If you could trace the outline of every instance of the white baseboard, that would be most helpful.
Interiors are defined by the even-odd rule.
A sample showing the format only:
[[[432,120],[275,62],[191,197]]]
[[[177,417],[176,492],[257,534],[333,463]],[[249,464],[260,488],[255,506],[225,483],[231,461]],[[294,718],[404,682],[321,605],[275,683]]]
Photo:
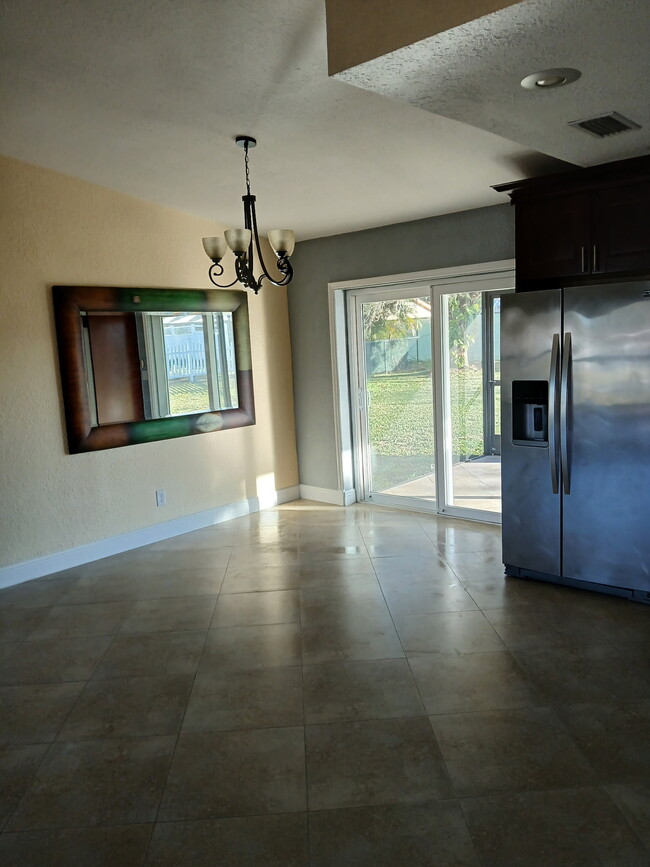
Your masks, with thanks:
[[[301,484],[300,487],[300,498],[342,506],[346,506],[350,505],[356,501],[356,495],[354,490],[348,491],[336,490]]]
[[[267,494],[261,498],[256,497],[178,518],[123,534],[6,567],[0,568],[0,589],[8,587],[120,553],[220,523],[300,498],[300,489],[297,485]]]

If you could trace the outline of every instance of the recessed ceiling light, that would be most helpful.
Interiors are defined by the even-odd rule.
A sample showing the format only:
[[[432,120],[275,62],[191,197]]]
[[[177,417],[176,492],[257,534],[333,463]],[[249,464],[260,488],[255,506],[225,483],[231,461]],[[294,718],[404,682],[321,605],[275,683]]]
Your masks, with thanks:
[[[559,87],[573,82],[582,76],[580,70],[569,68],[552,68],[540,71],[527,76],[521,81],[521,86],[527,89],[549,89]]]

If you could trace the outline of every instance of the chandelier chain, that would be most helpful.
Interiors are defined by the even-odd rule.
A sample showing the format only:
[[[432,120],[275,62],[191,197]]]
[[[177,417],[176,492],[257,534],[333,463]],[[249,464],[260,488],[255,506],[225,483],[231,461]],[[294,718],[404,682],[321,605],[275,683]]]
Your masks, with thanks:
[[[245,160],[245,173],[247,193],[249,195],[251,194],[250,189],[250,183],[249,160],[249,146],[247,141],[244,146]]]

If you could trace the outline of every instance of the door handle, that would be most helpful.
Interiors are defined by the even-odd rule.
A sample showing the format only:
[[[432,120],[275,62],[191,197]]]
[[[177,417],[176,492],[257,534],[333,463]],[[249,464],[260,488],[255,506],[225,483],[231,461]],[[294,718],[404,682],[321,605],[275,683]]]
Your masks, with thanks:
[[[598,265],[598,248],[595,243],[592,248],[592,272],[596,274],[599,270]]]
[[[559,485],[557,451],[556,422],[557,390],[557,385],[559,365],[560,343],[560,335],[557,333],[553,335],[549,381],[548,408],[548,442],[550,469],[553,495],[559,493]]]
[[[587,272],[586,249],[585,245],[581,245],[581,272],[585,273]]]
[[[570,332],[566,332],[562,357],[562,367],[560,387],[560,444],[561,470],[564,494],[570,494],[570,480],[568,446],[568,405],[569,373],[571,361],[572,343],[572,337]]]

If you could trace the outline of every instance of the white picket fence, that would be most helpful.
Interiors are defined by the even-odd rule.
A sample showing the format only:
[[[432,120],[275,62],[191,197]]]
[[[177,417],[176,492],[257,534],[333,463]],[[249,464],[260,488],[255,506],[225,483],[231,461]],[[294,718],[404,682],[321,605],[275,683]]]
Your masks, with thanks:
[[[196,377],[207,375],[205,351],[203,343],[188,343],[174,347],[166,347],[168,379],[188,379],[193,382]]]

